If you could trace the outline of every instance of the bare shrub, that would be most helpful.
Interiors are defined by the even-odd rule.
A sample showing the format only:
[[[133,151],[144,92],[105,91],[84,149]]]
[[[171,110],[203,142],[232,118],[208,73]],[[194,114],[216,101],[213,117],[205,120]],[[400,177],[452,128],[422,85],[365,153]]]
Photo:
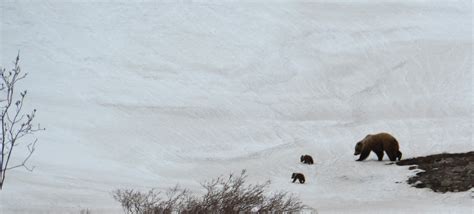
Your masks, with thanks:
[[[290,195],[286,192],[278,192],[273,194],[268,197],[266,197],[261,206],[258,210],[259,213],[271,213],[274,211],[279,211],[292,212],[300,210],[300,209],[304,207],[300,200],[296,197],[292,195]]]
[[[263,184],[250,185],[245,185],[246,171],[242,170],[241,174],[238,176],[231,174],[226,178],[219,177],[203,183],[202,185],[205,189],[207,193],[202,198],[202,204],[206,210],[217,210],[226,213],[230,213],[242,211],[249,211],[256,206],[262,203],[265,198],[264,193],[265,187],[269,185],[269,180]]]
[[[0,69],[0,118],[1,122],[0,126],[2,132],[0,136],[0,190],[2,189],[6,177],[7,171],[15,168],[22,167],[32,172],[33,168],[27,167],[26,163],[34,152],[37,139],[30,139],[31,141],[23,148],[27,150],[26,155],[20,163],[11,163],[13,151],[22,148],[21,145],[28,141],[22,138],[33,134],[38,131],[45,130],[34,124],[36,109],[35,109],[28,114],[23,113],[24,100],[27,94],[27,90],[18,92],[17,89],[17,83],[26,77],[28,73],[22,73],[20,66],[20,58],[18,54],[14,63],[14,68],[8,71],[4,68]]]
[[[92,212],[88,209],[81,209],[80,212],[80,214],[92,214]]]
[[[124,210],[127,214],[155,214],[180,213],[184,214],[207,213],[249,213],[253,212],[266,213],[279,213],[295,211],[301,209],[303,206],[302,202],[296,197],[285,192],[280,192],[269,194],[265,192],[271,181],[260,184],[246,184],[247,172],[244,170],[237,176],[231,173],[228,177],[219,177],[202,183],[201,185],[205,190],[205,194],[201,196],[195,196],[185,189],[181,189],[177,186],[170,189],[164,194],[153,189],[145,193],[130,189],[126,190],[115,190],[113,194],[114,199],[121,203]]]
[[[141,192],[136,190],[130,189],[118,189],[113,192],[113,197],[116,201],[120,202],[122,207],[127,214],[140,214],[171,213],[172,210],[178,207],[181,207],[188,194],[188,190],[184,189],[180,189],[178,185],[174,187],[169,189],[164,195],[159,191],[152,189],[147,192]]]
[[[115,191],[113,195],[114,199],[120,202],[126,214],[138,214],[145,213],[153,208],[160,202],[160,197],[159,199],[160,192],[157,192],[153,189],[145,193],[140,192],[132,189],[126,189],[120,190],[120,189]]]

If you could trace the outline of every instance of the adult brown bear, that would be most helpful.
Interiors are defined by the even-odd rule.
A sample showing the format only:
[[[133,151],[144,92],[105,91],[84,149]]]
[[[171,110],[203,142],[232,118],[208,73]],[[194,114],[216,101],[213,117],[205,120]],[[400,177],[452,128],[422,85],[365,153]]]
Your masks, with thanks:
[[[397,140],[391,135],[387,133],[380,133],[372,135],[368,135],[363,139],[357,143],[355,147],[355,151],[354,155],[361,155],[357,161],[362,161],[366,159],[369,155],[372,150],[378,157],[378,161],[382,161],[384,154],[384,150],[386,153],[391,161],[401,160],[402,154],[399,150],[399,145]]]
[[[300,158],[300,162],[304,163],[305,164],[312,164],[314,163],[313,158],[309,155],[302,155]]]

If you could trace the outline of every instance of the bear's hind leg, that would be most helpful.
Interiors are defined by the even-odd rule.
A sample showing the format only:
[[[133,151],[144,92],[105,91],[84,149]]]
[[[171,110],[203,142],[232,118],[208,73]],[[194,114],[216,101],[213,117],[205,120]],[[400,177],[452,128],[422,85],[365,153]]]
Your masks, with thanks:
[[[379,151],[375,152],[378,158],[378,161],[382,161],[384,154],[384,152],[382,151]]]
[[[396,161],[396,160],[398,156],[398,154],[394,154],[393,152],[387,152],[387,154],[389,157],[390,161]]]
[[[399,150],[397,153],[398,153],[397,157],[400,162],[402,155],[402,154]]]
[[[304,178],[300,178],[299,182],[302,184],[306,183],[305,182],[305,179]]]

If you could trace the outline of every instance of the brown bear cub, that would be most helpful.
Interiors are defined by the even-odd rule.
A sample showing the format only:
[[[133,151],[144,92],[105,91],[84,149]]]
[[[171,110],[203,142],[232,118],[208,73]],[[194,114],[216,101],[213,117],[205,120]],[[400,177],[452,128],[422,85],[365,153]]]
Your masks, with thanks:
[[[314,163],[313,158],[309,155],[303,155],[300,157],[300,161],[305,164],[310,164],[310,165]]]
[[[293,180],[293,184],[296,180],[300,180],[298,181],[302,184],[305,183],[305,178],[303,174],[301,173],[292,173],[292,177],[291,177]]]
[[[384,154],[384,150],[386,153],[391,161],[401,160],[402,154],[399,150],[399,145],[397,140],[391,135],[387,133],[378,133],[380,134],[368,135],[363,139],[357,143],[355,147],[355,151],[354,155],[361,155],[357,161],[362,161],[366,159],[369,155],[372,150],[378,157],[378,161],[382,161]]]

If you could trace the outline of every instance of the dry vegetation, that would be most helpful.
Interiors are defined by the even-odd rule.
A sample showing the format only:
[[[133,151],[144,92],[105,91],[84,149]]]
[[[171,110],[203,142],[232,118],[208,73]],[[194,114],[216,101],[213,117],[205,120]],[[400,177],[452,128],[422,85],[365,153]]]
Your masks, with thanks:
[[[299,199],[285,192],[279,192],[271,194],[265,192],[270,182],[268,181],[262,184],[246,184],[247,175],[245,169],[238,175],[231,174],[227,177],[220,177],[202,183],[201,185],[205,190],[205,194],[198,196],[192,194],[186,189],[181,189],[176,186],[163,193],[153,189],[147,192],[142,192],[131,189],[120,189],[113,192],[114,199],[121,203],[124,210],[127,214],[153,214],[180,213],[184,214],[213,213],[249,213],[253,212],[266,213],[280,213],[294,211],[301,209],[303,205]]]

